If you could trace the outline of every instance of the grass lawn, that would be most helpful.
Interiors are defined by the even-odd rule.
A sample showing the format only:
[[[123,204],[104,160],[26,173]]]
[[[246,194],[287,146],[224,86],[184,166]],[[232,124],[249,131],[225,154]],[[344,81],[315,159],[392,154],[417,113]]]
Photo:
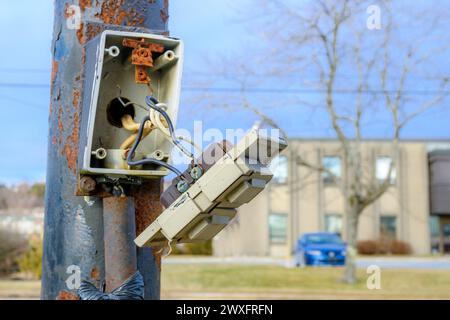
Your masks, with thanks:
[[[359,282],[354,285],[346,285],[340,281],[343,272],[343,268],[317,268],[291,269],[275,266],[203,265],[164,265],[161,278],[162,294],[162,299],[209,299],[213,298],[232,299],[450,299],[450,271],[426,270],[381,270],[381,290],[370,290],[366,288],[366,282],[367,276],[364,270],[359,270]],[[0,280],[0,298],[39,298],[40,281],[18,280]]]
[[[38,299],[40,295],[40,281],[34,280],[20,280],[0,279],[0,299]]]
[[[367,275],[364,270],[359,270],[359,282],[354,285],[348,285],[341,282],[343,272],[343,268],[317,268],[291,269],[275,266],[195,265],[169,265],[163,267],[162,278],[162,297],[175,298],[179,296],[189,298],[202,298],[210,296],[220,298],[237,298],[328,299],[450,299],[450,272],[433,270],[382,270],[381,277],[381,290],[369,290],[366,286]]]

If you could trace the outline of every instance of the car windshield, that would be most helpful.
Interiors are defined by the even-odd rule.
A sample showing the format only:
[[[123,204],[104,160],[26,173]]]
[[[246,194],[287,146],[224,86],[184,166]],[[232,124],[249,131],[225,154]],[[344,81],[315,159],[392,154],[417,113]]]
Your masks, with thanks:
[[[305,236],[305,242],[308,244],[342,244],[342,241],[338,235],[332,234],[312,234],[314,235],[309,235]]]

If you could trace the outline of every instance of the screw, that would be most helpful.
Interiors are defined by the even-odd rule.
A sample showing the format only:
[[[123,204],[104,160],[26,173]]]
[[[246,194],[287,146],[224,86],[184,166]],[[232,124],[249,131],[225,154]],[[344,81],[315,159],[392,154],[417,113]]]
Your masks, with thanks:
[[[190,172],[191,177],[195,180],[199,179],[202,175],[202,169],[198,166],[196,166],[192,168]]]
[[[115,185],[112,190],[112,192],[113,196],[118,197],[125,197],[125,193],[121,185]]]
[[[180,193],[184,193],[189,188],[189,184],[185,181],[184,180],[180,180],[177,184],[177,189]]]
[[[86,192],[91,192],[95,190],[96,186],[96,181],[92,178],[88,176],[84,176],[82,177],[81,178],[79,184],[81,191]]]

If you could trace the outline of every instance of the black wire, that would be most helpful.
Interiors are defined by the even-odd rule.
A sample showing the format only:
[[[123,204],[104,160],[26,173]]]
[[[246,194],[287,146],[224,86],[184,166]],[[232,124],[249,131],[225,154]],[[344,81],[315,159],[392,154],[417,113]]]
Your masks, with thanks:
[[[143,118],[143,119],[139,128],[139,130],[135,141],[127,156],[127,161],[128,165],[133,166],[148,164],[155,164],[166,168],[173,172],[178,176],[179,176],[183,175],[181,171],[165,162],[152,158],[148,158],[140,160],[133,161],[133,157],[142,137],[145,125],[146,122],[150,120],[149,114]]]
[[[192,158],[194,158],[193,154],[185,149],[179,141],[176,136],[174,131],[174,127],[172,122],[169,116],[165,110],[157,106],[157,104],[159,104],[158,100],[152,96],[147,96],[146,98],[146,102],[148,106],[161,114],[165,119],[168,125],[168,128],[173,142],[184,154],[189,156]]]

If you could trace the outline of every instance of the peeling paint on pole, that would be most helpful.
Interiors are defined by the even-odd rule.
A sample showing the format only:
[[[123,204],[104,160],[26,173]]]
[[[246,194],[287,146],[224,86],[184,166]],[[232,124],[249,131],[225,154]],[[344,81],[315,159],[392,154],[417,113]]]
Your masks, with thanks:
[[[157,217],[162,211],[162,206],[159,200],[163,187],[161,182],[157,183],[149,181],[132,191],[134,199],[136,226],[136,233],[139,234],[143,232]],[[145,247],[137,248],[137,265],[138,269],[144,278],[145,299],[160,299],[160,280],[161,258],[160,253],[156,252],[160,250]]]
[[[102,200],[98,197],[87,202],[81,197],[75,196],[79,130],[80,108],[83,89],[83,76],[85,57],[84,44],[105,29],[118,29],[131,31],[167,34],[167,20],[161,16],[161,10],[167,10],[167,1],[161,0],[66,0],[54,1],[55,12],[52,50],[51,99],[50,103],[47,177],[45,222],[44,229],[44,252],[41,299],[55,299],[63,293],[71,291],[66,287],[67,268],[72,265],[80,266],[82,278],[99,285],[105,277],[102,206]],[[146,280],[146,291],[153,292],[145,298],[159,298],[159,270],[156,258],[152,255],[153,262],[144,266],[141,272]],[[79,30],[67,28],[66,20],[74,17],[66,10],[71,6],[78,6],[81,13],[81,21]],[[156,180],[152,182],[159,187],[160,181]],[[160,213],[152,210],[152,216]],[[154,210],[160,210],[157,205]]]

